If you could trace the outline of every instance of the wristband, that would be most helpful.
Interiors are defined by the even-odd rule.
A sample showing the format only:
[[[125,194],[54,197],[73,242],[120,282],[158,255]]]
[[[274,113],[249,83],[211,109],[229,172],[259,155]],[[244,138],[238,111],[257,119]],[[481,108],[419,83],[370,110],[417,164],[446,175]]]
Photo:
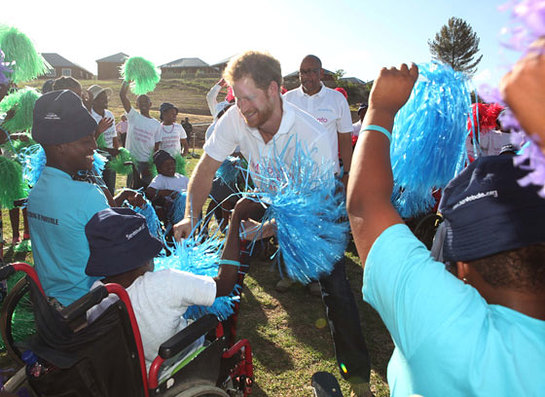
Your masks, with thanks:
[[[380,126],[376,125],[369,125],[365,127],[360,131],[375,131],[380,132],[386,136],[388,139],[390,143],[392,139],[391,134],[388,130]]]
[[[240,267],[240,263],[239,261],[224,259],[220,259],[218,264],[221,265],[231,265],[235,266]]]

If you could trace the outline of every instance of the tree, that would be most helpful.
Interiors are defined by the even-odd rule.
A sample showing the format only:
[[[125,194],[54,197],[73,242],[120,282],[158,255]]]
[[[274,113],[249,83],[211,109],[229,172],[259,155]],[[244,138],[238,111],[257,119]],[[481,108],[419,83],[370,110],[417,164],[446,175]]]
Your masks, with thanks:
[[[338,82],[345,74],[345,73],[344,69],[338,69],[333,73],[333,77],[336,82]]]
[[[475,58],[479,50],[479,44],[480,40],[469,24],[460,18],[453,17],[448,20],[447,25],[442,26],[441,30],[436,34],[434,39],[428,41],[432,58],[446,64],[450,65],[454,70],[463,72],[471,76],[475,74],[477,65],[481,62],[482,54],[476,60]]]

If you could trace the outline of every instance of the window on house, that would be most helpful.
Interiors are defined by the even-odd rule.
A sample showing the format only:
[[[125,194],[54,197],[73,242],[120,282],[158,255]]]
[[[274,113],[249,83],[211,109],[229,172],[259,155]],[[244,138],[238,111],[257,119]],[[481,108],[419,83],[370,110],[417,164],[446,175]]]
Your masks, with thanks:
[[[62,76],[70,77],[72,73],[71,74],[71,69],[69,68],[62,68]]]

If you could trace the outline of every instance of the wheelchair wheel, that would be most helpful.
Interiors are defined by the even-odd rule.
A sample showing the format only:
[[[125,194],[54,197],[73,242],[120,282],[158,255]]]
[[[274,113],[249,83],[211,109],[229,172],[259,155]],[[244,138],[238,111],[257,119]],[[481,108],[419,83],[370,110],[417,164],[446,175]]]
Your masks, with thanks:
[[[19,364],[24,365],[21,358],[22,352],[16,347],[16,343],[24,340],[35,333],[34,318],[30,296],[30,286],[26,279],[22,277],[9,292],[3,303],[0,313],[0,331],[9,357]]]
[[[221,389],[211,385],[198,385],[175,396],[178,397],[212,397],[217,396],[224,397],[229,397],[228,393]]]

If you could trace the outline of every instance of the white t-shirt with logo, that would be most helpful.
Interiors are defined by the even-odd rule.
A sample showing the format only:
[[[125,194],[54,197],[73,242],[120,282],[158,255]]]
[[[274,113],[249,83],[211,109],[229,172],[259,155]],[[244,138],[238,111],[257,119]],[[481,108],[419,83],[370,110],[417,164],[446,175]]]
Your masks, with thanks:
[[[322,83],[322,87],[319,92],[311,96],[304,92],[302,86],[285,93],[284,96],[288,101],[311,115],[323,125],[327,130],[330,143],[330,149],[334,159],[338,158],[338,138],[337,133],[352,133],[353,131],[351,116],[347,100],[341,93],[325,86]],[[337,161],[337,171],[338,169],[338,160]]]
[[[92,108],[90,113],[97,123],[98,124],[102,118],[112,118],[113,122],[112,126],[107,129],[103,134],[106,144],[106,148],[113,149],[113,138],[117,138],[117,133],[115,127],[115,118],[112,112],[107,109],[104,110],[104,116],[102,116],[93,109]]]
[[[127,115],[128,121],[128,126],[126,142],[126,147],[136,159],[138,162],[148,162],[153,154],[155,143],[160,141],[159,133],[160,127],[160,122],[153,118],[148,118],[142,115],[133,108],[130,111]]]
[[[151,182],[148,187],[158,190],[170,190],[179,192],[183,192],[187,191],[187,189],[189,178],[185,176],[178,173],[175,173],[174,177],[170,177],[160,174],[158,174]]]
[[[235,149],[239,144],[241,153],[248,161],[251,171],[259,174],[259,163],[262,158],[274,158],[283,150],[283,162],[289,167],[296,152],[296,142],[302,144],[309,153],[316,166],[333,166],[337,156],[333,157],[326,131],[323,126],[310,115],[282,98],[282,119],[278,130],[274,136],[269,142],[265,143],[258,129],[249,127],[237,107],[230,108],[218,121],[211,135],[203,147],[205,152],[216,161],[223,162]]]
[[[180,124],[176,123],[170,125],[165,125],[161,124],[159,134],[160,138],[160,142],[159,149],[167,151],[173,157],[181,154],[181,146],[180,139],[186,139],[187,137],[186,131],[184,129]]]
[[[190,305],[212,306],[216,296],[216,283],[212,277],[198,275],[173,269],[164,269],[154,272],[146,272],[135,280],[126,290],[130,298],[141,335],[147,368],[158,354],[159,346],[187,326],[187,320],[182,317]],[[117,300],[117,296],[112,294],[107,298],[87,312],[88,321],[92,322],[109,306]],[[96,281],[91,288],[92,289],[102,284],[101,281]]]

